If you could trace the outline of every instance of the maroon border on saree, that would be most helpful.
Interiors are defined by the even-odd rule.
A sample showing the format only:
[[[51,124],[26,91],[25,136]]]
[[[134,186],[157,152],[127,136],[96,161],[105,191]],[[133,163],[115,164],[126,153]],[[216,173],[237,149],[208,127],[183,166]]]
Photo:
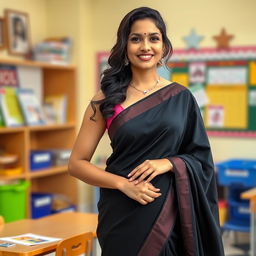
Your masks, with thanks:
[[[108,130],[109,136],[111,140],[112,140],[115,134],[119,127],[123,125],[124,123],[155,106],[172,97],[176,95],[182,91],[186,89],[187,88],[177,83],[174,82],[152,93],[144,98],[143,98],[137,102],[127,107],[114,118]]]
[[[175,178],[177,194],[179,206],[179,210],[181,226],[182,235],[184,247],[184,255],[189,256],[196,256],[195,251],[193,235],[192,211],[191,209],[190,186],[186,166],[184,162],[181,158],[177,157],[167,158],[173,163],[173,170],[175,174]]]
[[[163,207],[160,214],[157,219],[151,231],[138,254],[138,256],[159,256],[159,255],[163,248],[164,244],[165,244],[172,229],[173,228],[177,213],[177,208],[175,207],[174,200],[174,190],[172,185],[169,190]]]

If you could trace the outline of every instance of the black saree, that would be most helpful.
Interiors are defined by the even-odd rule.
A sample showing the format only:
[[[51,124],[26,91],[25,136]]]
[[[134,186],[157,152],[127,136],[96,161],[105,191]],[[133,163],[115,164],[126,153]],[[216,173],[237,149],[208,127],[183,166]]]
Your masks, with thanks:
[[[137,166],[147,159],[159,159],[166,158],[170,160],[174,167],[173,171],[155,177],[152,181],[153,186],[161,189],[162,195],[152,202],[146,205],[142,205],[126,196],[118,190],[100,188],[100,199],[98,203],[99,215],[99,221],[97,233],[102,250],[102,256],[220,256],[224,255],[218,217],[217,197],[214,167],[210,147],[198,106],[189,90],[175,82],[156,91],[128,107],[113,119],[108,131],[113,151],[107,162],[106,171],[125,177]]]

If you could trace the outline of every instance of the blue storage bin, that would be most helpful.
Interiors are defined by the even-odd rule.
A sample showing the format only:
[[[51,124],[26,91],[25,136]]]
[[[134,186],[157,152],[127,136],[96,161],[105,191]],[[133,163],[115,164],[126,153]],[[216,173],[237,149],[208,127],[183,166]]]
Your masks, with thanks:
[[[250,219],[250,208],[249,201],[236,201],[231,199],[228,201],[229,209],[229,218],[230,220],[235,219],[238,221],[244,221],[248,223],[249,223]]]
[[[241,185],[247,187],[251,187],[256,186],[256,160],[244,159],[231,159],[231,160],[219,163],[216,164],[217,169],[218,173],[218,180],[219,184],[227,186],[233,185],[238,184],[236,185]]]
[[[241,232],[245,232],[249,233],[250,231],[250,222],[246,221],[236,220],[237,219],[233,219],[231,220],[230,220],[226,222],[225,223],[223,227],[224,230],[229,230]]]
[[[32,171],[44,168],[48,168],[52,166],[52,152],[48,150],[34,150],[30,152],[30,168]]]
[[[229,185],[228,194],[228,199],[234,200],[240,202],[245,202],[249,203],[249,200],[241,199],[241,193],[242,193],[247,190],[251,188],[252,187],[246,187],[239,185],[241,186],[235,185],[231,185],[230,187]]]
[[[42,217],[51,214],[52,196],[52,194],[40,193],[32,193],[31,196],[31,215],[33,219]]]

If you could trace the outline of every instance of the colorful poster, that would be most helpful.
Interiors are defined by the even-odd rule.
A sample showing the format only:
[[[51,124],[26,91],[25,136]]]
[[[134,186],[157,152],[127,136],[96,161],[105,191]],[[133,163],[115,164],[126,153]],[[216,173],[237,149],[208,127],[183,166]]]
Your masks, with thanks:
[[[222,128],[224,125],[224,107],[222,106],[218,106],[210,105],[212,106],[208,106],[208,115],[207,117],[208,125],[211,129],[211,127],[218,128]]]
[[[205,81],[206,64],[203,62],[191,62],[189,66],[189,79],[190,83],[204,83]]]
[[[217,106],[223,106],[225,113],[224,120],[224,124],[223,128],[240,129],[244,129],[247,127],[248,119],[248,94],[246,85],[240,86],[234,85],[224,86],[218,85],[213,86],[209,84],[206,89],[208,97],[209,97],[210,105]],[[209,116],[208,112],[206,115]]]
[[[208,79],[207,83],[211,85],[242,85],[247,83],[247,68],[245,67],[210,67],[208,70]]]
[[[203,85],[201,84],[197,84],[189,87],[190,90],[194,96],[196,100],[198,105],[200,108],[206,106],[209,102],[209,100]]]

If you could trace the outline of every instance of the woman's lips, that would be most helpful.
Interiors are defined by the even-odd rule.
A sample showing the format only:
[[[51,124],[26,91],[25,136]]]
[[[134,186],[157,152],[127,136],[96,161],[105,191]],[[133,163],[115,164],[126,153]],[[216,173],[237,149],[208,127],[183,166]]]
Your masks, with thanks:
[[[142,55],[138,55],[138,58],[143,61],[147,61],[152,60],[150,59],[154,56],[150,54],[151,55],[147,54],[140,54]]]

